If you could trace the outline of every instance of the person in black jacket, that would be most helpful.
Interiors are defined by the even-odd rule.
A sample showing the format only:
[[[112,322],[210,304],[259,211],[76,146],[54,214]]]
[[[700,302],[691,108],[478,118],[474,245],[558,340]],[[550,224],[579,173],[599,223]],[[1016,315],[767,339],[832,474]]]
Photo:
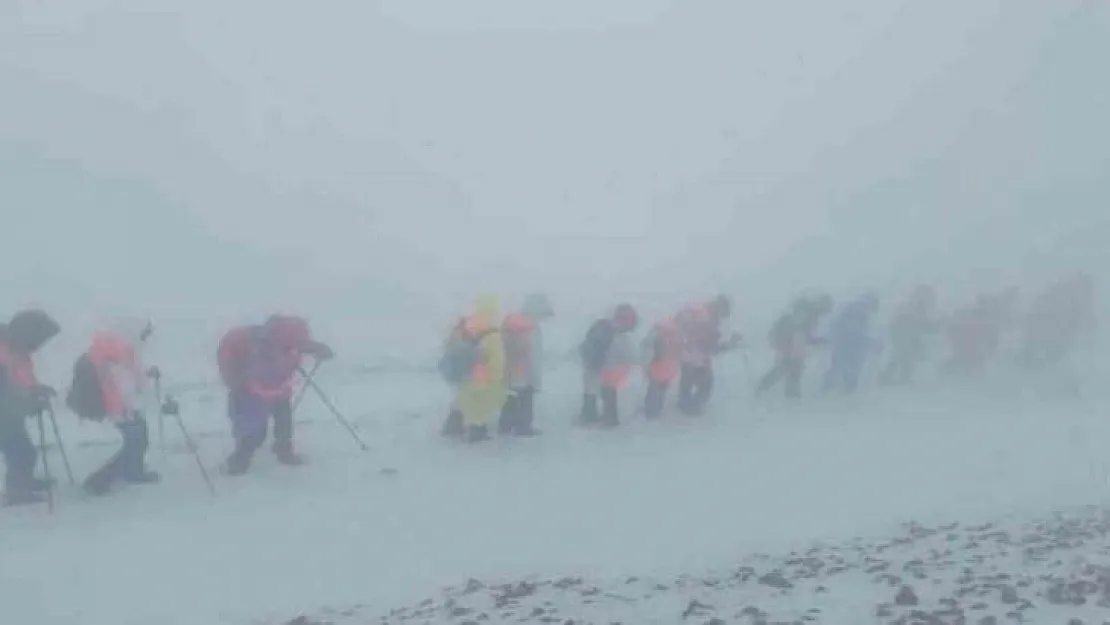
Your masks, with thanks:
[[[775,365],[762,378],[757,388],[757,394],[761,394],[775,386],[779,381],[785,379],[785,395],[790,398],[797,398],[801,396],[801,385],[805,367],[805,362],[811,346],[824,344],[823,340],[815,335],[819,323],[833,308],[832,298],[825,294],[800,298],[794,302],[791,309],[778,319],[771,332],[770,341],[777,355]]]
[[[37,461],[37,451],[27,431],[25,421],[27,417],[37,415],[47,408],[54,393],[53,389],[38,382],[31,357],[47,342],[59,333],[60,328],[56,321],[41,310],[28,310],[16,314],[8,324],[0,339],[0,450],[3,454],[6,467],[3,505],[14,505],[38,502],[44,500],[44,492],[52,486],[47,481],[34,478],[34,468]]]

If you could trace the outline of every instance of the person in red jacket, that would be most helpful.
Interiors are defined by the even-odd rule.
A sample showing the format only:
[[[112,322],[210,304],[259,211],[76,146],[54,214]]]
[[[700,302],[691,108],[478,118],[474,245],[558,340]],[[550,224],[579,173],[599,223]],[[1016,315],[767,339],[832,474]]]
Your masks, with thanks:
[[[330,360],[334,355],[330,347],[312,339],[309,325],[303,318],[285,315],[273,315],[262,326],[244,326],[229,331],[221,342],[219,354],[221,376],[228,389],[228,414],[232,423],[235,448],[227,460],[225,468],[229,475],[240,475],[248,470],[254,454],[266,439],[271,415],[274,422],[274,451],[279,462],[294,466],[302,464],[305,460],[293,450],[293,418],[291,401],[294,377],[300,369],[305,354],[320,360]]]
[[[3,502],[5,506],[40,502],[45,499],[44,493],[52,484],[33,475],[37,459],[37,451],[26,429],[25,421],[27,417],[39,414],[48,408],[50,400],[54,395],[53,389],[40,383],[36,377],[32,357],[44,345],[59,333],[60,328],[57,322],[42,310],[26,310],[15,315],[8,324],[0,343],[0,450],[3,454],[6,467]]]
[[[694,304],[681,311],[676,319],[683,341],[683,352],[678,394],[678,408],[685,415],[696,415],[701,413],[712,394],[715,382],[713,359],[723,352],[736,348],[741,340],[739,334],[734,334],[727,340],[723,340],[721,323],[731,315],[731,300],[725,295],[720,295],[708,302]]]
[[[144,412],[148,379],[157,375],[156,368],[144,368],[141,351],[154,328],[149,320],[123,318],[117,320],[94,336],[88,350],[74,366],[74,380],[66,403],[80,416],[97,421],[107,419],[117,427],[123,437],[122,447],[111,459],[86,479],[83,488],[92,495],[105,495],[117,479],[136,484],[160,482],[159,474],[145,467],[145,458],[149,443],[149,434]]]

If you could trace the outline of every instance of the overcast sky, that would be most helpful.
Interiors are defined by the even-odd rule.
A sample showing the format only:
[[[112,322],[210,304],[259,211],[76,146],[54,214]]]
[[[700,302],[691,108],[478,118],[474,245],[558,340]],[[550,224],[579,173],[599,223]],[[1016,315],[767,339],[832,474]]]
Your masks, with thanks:
[[[364,306],[399,310],[427,299],[460,303],[481,287],[511,294],[540,287],[587,309],[622,298],[684,298],[723,289],[759,302],[817,283],[844,289],[959,276],[1006,281],[1050,267],[1107,266],[1110,231],[1110,80],[1110,2],[1027,0],[865,0],[817,1],[668,0],[406,0],[307,2],[280,0],[9,0],[0,4],[0,207],[3,219],[0,271],[5,306],[34,301],[60,306],[126,307],[200,315],[308,301],[307,310]]]

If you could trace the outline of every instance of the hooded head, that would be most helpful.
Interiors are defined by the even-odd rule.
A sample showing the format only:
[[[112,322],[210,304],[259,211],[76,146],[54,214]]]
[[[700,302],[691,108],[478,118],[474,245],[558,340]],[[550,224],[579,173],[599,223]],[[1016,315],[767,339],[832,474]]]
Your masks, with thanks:
[[[619,331],[626,332],[634,330],[637,326],[639,321],[638,314],[630,304],[624,303],[616,307],[613,316],[613,323]]]
[[[483,293],[476,298],[474,310],[474,316],[482,323],[490,327],[496,326],[499,322],[501,312],[500,305],[500,300],[497,295],[489,293]]]
[[[268,319],[263,326],[267,339],[280,348],[289,349],[302,349],[311,339],[311,334],[307,321],[301,317],[291,315],[275,314]]]
[[[55,320],[42,310],[32,309],[17,313],[8,324],[6,334],[7,343],[11,348],[28,355],[36,352],[47,342],[60,332],[60,326]]]
[[[708,304],[710,309],[717,319],[725,319],[730,317],[732,308],[731,300],[727,295],[721,294]]]
[[[524,315],[536,320],[541,320],[550,318],[554,316],[553,308],[549,299],[545,295],[538,293],[533,293],[526,297],[522,306],[522,311]]]

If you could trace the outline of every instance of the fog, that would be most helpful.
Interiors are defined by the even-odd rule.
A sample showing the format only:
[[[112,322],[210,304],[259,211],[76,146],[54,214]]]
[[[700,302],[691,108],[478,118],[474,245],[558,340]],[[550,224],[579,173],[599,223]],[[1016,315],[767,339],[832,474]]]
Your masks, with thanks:
[[[428,320],[455,313],[480,289],[514,296],[537,288],[549,292],[566,315],[590,315],[622,298],[660,309],[719,290],[734,294],[741,315],[767,316],[800,288],[894,289],[920,279],[959,297],[981,284],[1035,284],[1058,271],[1084,267],[1102,271],[1110,260],[1110,132],[1105,120],[1110,91],[1101,66],[1110,53],[1110,8],[1103,2],[853,0],[839,3],[633,0],[543,2],[386,0],[378,2],[176,2],[15,0],[0,6],[0,202],[6,237],[0,253],[5,308],[38,303],[68,314],[123,310],[186,320],[252,314],[280,307],[318,315]]]

